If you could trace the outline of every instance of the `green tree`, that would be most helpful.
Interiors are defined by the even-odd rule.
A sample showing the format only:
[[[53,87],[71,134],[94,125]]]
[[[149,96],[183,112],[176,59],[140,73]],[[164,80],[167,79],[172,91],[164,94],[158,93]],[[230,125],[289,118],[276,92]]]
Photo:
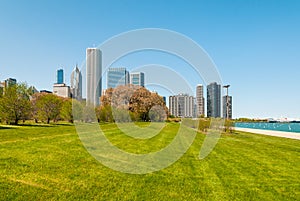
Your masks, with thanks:
[[[11,124],[12,123],[17,125],[19,121],[20,120],[21,120],[25,121],[29,116],[31,108],[30,100],[29,99],[28,88],[26,84],[24,83],[20,83],[22,84],[17,84],[10,86],[5,89],[5,93],[3,95],[0,99],[0,103],[1,119]]]
[[[83,108],[83,118],[84,122],[96,122],[97,120],[95,109],[95,107],[91,104],[87,104],[89,105],[85,105]]]
[[[114,122],[113,114],[112,113],[112,109],[110,105],[101,105],[96,108],[96,115],[99,123],[100,122]]]
[[[40,95],[36,100],[36,101],[35,105],[37,110],[37,115],[40,120],[45,121],[49,124],[51,119],[52,120],[57,121],[62,107],[62,99],[59,97],[53,94],[40,94]]]
[[[60,113],[60,117],[65,120],[71,123],[75,122],[74,121],[72,109],[72,99],[63,99],[62,102],[62,107]]]
[[[84,103],[79,101],[75,99],[72,99],[72,112],[74,121],[83,121],[83,115],[84,105],[83,105]]]

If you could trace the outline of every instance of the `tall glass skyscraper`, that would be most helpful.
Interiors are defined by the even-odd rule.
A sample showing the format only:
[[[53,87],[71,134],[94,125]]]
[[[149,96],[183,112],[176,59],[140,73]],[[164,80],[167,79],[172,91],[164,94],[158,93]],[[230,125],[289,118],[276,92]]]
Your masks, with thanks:
[[[207,86],[207,117],[221,117],[221,86],[215,82],[211,83]]]
[[[63,84],[64,82],[64,74],[63,69],[58,69],[57,72],[57,84]]]
[[[71,76],[71,90],[72,96],[74,99],[81,100],[82,98],[82,75],[77,65],[76,65],[75,69],[72,71]]]
[[[93,48],[87,48],[86,51],[86,98],[87,104],[91,104],[95,106],[99,105],[100,103],[100,99],[102,88],[102,80],[101,76],[102,72],[102,54],[100,50],[101,49]]]
[[[108,69],[107,78],[107,88],[114,88],[120,85],[125,85],[129,84],[129,72],[125,69],[127,68],[110,68]]]
[[[130,84],[135,85],[141,86],[144,87],[145,83],[145,77],[143,72],[133,72],[135,73],[130,73]]]

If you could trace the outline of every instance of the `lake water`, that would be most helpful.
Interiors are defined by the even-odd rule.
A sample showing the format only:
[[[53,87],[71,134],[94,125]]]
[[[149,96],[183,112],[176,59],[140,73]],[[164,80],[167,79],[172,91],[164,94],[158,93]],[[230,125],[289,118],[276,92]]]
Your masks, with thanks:
[[[300,133],[300,123],[251,123],[237,122],[239,123],[235,123],[235,127],[246,128],[258,129],[271,130],[282,131],[291,132],[295,132]]]

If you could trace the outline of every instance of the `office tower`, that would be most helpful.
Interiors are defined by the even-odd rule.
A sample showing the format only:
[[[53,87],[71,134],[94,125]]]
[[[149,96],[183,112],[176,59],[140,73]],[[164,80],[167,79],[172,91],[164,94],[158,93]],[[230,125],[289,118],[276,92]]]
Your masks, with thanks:
[[[30,86],[28,89],[28,90],[30,93],[31,94],[39,93],[39,92],[34,86]]]
[[[125,69],[127,68],[110,68],[108,69],[107,78],[107,88],[114,88],[120,85],[125,85],[129,84],[129,72]]]
[[[145,77],[143,72],[133,72],[135,73],[130,73],[130,84],[135,85],[141,86],[144,87],[145,83],[144,81]]]
[[[5,82],[0,82],[0,97],[3,96],[4,92],[5,84]]]
[[[195,101],[193,96],[190,96],[186,94],[178,94],[180,95],[170,96],[169,99],[169,110],[170,114],[176,117],[193,117],[195,109],[194,108],[195,106],[194,101]]]
[[[61,97],[66,98],[70,98],[71,96],[71,91],[69,86],[68,86],[64,83],[60,84],[54,84],[53,87],[53,94],[54,94]]]
[[[77,65],[76,65],[75,69],[72,71],[71,76],[71,90],[72,98],[79,100],[83,99],[82,98],[82,75]]]
[[[211,83],[207,86],[207,117],[221,117],[221,86],[215,82]]]
[[[196,91],[196,103],[197,107],[196,108],[197,114],[196,116],[198,117],[203,116],[203,117],[205,116],[205,112],[204,110],[205,106],[203,92],[203,85],[199,84],[198,86],[197,84]]]
[[[232,119],[232,96],[228,96],[226,95],[224,96],[223,97],[223,118],[230,119]],[[228,107],[228,114],[227,111],[227,105]]]
[[[57,69],[57,84],[63,84],[64,82],[64,74],[63,69],[59,69],[58,71]]]
[[[5,83],[4,86],[5,88],[15,85],[17,82],[17,80],[13,78],[9,78],[5,80],[4,83]]]
[[[166,97],[164,96],[162,97],[165,105],[166,105]]]
[[[93,48],[87,48],[86,51],[86,88],[87,86],[86,93],[86,98],[87,104],[91,104],[95,106],[99,105],[102,87],[102,77],[101,79],[102,73],[102,54],[100,50],[101,49]]]

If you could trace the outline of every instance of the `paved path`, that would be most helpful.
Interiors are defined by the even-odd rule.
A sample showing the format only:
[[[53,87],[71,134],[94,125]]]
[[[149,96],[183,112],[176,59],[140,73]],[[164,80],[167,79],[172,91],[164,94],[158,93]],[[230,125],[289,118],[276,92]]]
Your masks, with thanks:
[[[266,135],[274,136],[278,137],[282,137],[287,138],[300,140],[300,133],[289,132],[279,131],[267,130],[257,129],[243,128],[235,127],[235,130],[247,132],[252,133]]]

